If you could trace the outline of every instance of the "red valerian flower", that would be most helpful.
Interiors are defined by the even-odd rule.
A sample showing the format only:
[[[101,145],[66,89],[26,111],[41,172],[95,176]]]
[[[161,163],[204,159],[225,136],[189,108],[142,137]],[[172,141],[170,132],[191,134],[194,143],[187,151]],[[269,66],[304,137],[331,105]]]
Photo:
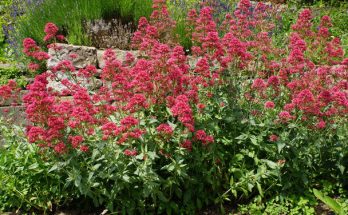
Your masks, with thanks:
[[[190,140],[186,140],[182,142],[181,146],[189,151],[192,151],[192,142]]]
[[[259,78],[256,78],[258,79],[255,79],[251,87],[254,89],[260,89],[258,90],[266,88],[266,84],[263,79]]]
[[[64,41],[65,39],[64,35],[56,35],[56,38],[60,41]]]
[[[174,116],[178,116],[180,122],[181,122],[191,131],[195,130],[194,129],[194,121],[192,113],[192,110],[189,104],[189,99],[184,95],[180,95],[175,99],[175,103],[171,109],[171,111]]]
[[[70,55],[69,53],[69,58],[74,59],[76,59],[78,56],[79,55],[75,53],[71,53]]]
[[[141,108],[147,108],[149,106],[144,95],[142,94],[136,94],[132,96],[129,101],[125,108],[127,110],[134,111],[134,110],[136,107]]]
[[[130,150],[131,149],[126,149],[124,152],[125,155],[128,156],[133,157],[131,156],[136,156],[137,154],[137,150],[136,149]]]
[[[204,109],[205,107],[205,105],[201,103],[200,103],[196,106],[200,109]]]
[[[31,126],[27,128],[27,134],[26,132],[29,142],[32,143],[33,143],[40,140],[43,140],[44,136],[45,136],[46,132],[43,128],[35,126]]]
[[[108,122],[104,124],[104,126],[103,124],[101,128],[102,130],[104,135],[106,136],[113,135],[117,135],[119,130],[118,126],[114,123],[112,122]]]
[[[54,39],[54,36],[50,34],[46,35],[45,34],[44,41],[46,42],[52,39],[53,37]]]
[[[34,52],[32,55],[32,57],[40,61],[46,60],[50,58],[50,55],[49,57],[48,53],[41,51],[36,51],[38,52]]]
[[[84,138],[82,136],[78,135],[76,136],[70,136],[69,138],[71,142],[71,144],[73,148],[77,148],[84,140]]]
[[[57,33],[59,29],[58,28],[54,23],[47,23],[45,26],[44,32],[48,35],[53,35],[54,37]]]
[[[32,62],[28,64],[28,69],[32,71],[37,71],[40,67],[40,65],[36,63],[34,63]]]
[[[88,152],[89,151],[89,147],[85,145],[81,145],[80,147],[80,151],[84,152]]]
[[[135,118],[131,116],[128,116],[126,117],[121,120],[121,124],[124,126],[129,127],[127,128],[138,125],[139,124],[139,120],[138,120]]]
[[[295,108],[295,104],[291,103],[284,105],[284,108],[282,108],[286,111],[290,112]]]
[[[137,129],[137,128],[132,131],[128,133],[129,137],[136,138],[136,139],[141,137],[142,135],[146,133],[146,131],[141,129]]]
[[[287,121],[293,118],[289,112],[287,111],[281,111],[278,116],[279,116],[279,118],[285,121]]]
[[[33,39],[29,38],[25,38],[23,41],[23,48],[24,46],[23,53],[26,54],[27,56],[31,56],[35,53],[40,50],[40,48]]]
[[[173,133],[173,129],[169,124],[165,123],[160,125],[155,129],[160,133],[162,133],[167,135],[171,135]]]
[[[204,144],[202,145],[207,145],[209,143],[213,143],[214,141],[214,140],[213,136],[207,135],[205,131],[203,130],[200,130],[196,131],[195,137],[196,139],[201,141]]]
[[[9,80],[7,84],[0,86],[0,103],[5,101],[6,100],[11,98],[12,99],[16,100],[16,96],[17,97],[19,96],[17,95],[20,89],[17,87],[17,83],[13,80]]]
[[[30,38],[25,38],[23,41],[23,47],[28,50],[32,49],[36,49],[39,48],[34,40]]]
[[[264,107],[268,109],[272,109],[276,106],[275,105],[272,101],[269,101],[265,102],[265,103]]]
[[[274,76],[270,76],[268,80],[268,84],[272,86],[278,86],[280,82],[278,77],[273,75]]]
[[[57,144],[54,146],[55,153],[56,152],[60,154],[64,153],[66,150],[66,145],[64,143],[61,142]]]
[[[269,140],[270,142],[274,142],[278,141],[279,137],[277,135],[273,134],[269,136]]]
[[[52,68],[52,71],[55,72],[74,72],[76,70],[72,62],[68,60],[64,60],[60,61],[57,65]]]
[[[324,129],[326,126],[326,124],[324,120],[321,120],[316,124],[316,128],[320,129]]]

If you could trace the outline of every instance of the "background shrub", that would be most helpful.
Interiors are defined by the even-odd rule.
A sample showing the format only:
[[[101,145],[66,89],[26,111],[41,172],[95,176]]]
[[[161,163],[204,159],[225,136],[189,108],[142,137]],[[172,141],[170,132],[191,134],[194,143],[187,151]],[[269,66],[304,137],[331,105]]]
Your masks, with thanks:
[[[14,66],[7,68],[0,68],[0,85],[8,84],[6,83],[10,80],[15,80],[20,87],[24,87],[27,85],[28,81],[28,76],[26,72],[22,72],[21,69],[18,68]]]
[[[90,45],[91,42],[84,28],[84,22],[88,20],[117,18],[126,23],[130,22],[135,23],[142,16],[148,17],[151,13],[152,0],[137,1],[119,0],[109,0],[105,1],[97,0],[85,0],[77,1],[69,0],[65,1],[53,0],[47,0],[43,1],[30,1],[30,3],[21,3],[25,6],[20,6],[16,4],[12,7],[24,8],[20,14],[16,14],[17,16],[15,26],[15,30],[11,32],[14,41],[19,45],[25,37],[31,37],[37,41],[41,41],[44,35],[42,30],[47,22],[55,22],[65,34],[69,43],[80,45]]]

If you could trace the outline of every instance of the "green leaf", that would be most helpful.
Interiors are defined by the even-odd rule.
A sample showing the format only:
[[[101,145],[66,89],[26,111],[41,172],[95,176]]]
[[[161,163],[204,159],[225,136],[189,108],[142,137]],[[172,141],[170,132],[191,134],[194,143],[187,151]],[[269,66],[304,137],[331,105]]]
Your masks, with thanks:
[[[58,164],[53,165],[49,170],[48,173],[49,173],[58,169]]]
[[[230,182],[230,187],[233,187],[234,185],[234,179],[231,175]]]
[[[243,160],[244,156],[243,154],[236,154],[233,158],[233,162],[237,162]]]
[[[263,161],[272,169],[276,169],[278,165],[276,165],[278,164],[274,162],[269,160],[263,159],[261,160]]]
[[[30,170],[31,170],[35,169],[39,167],[39,164],[37,163],[35,163],[31,165],[27,168]]]
[[[152,118],[149,120],[149,124],[154,124],[158,122],[158,120],[154,118]]]
[[[245,134],[243,134],[239,136],[234,139],[240,140],[243,140],[247,139],[247,135]]]
[[[80,187],[81,185],[81,179],[82,179],[81,175],[79,175],[75,178],[74,183],[76,187]]]
[[[251,136],[250,138],[251,142],[255,145],[259,144],[258,143],[256,136]]]
[[[333,199],[328,196],[325,195],[319,191],[315,189],[313,189],[313,191],[314,195],[329,207],[336,213],[339,215],[343,215],[344,212],[341,206]]]
[[[171,115],[172,115],[172,113],[170,109],[171,108],[166,107],[166,111]]]
[[[257,188],[262,198],[264,196],[263,193],[262,188],[259,182],[256,182],[257,186]]]
[[[235,189],[231,189],[231,191],[234,197],[237,197],[237,191]]]
[[[255,186],[251,183],[248,183],[247,185],[249,193],[250,192],[252,192],[252,190],[254,187]]]
[[[123,175],[122,177],[125,182],[129,182],[130,177],[127,175]]]
[[[284,142],[277,142],[278,153],[280,153],[282,150],[286,145]]]
[[[98,168],[102,165],[99,163],[95,165],[92,167],[92,171],[93,169],[94,171],[100,169]]]
[[[343,176],[345,170],[345,166],[341,165],[338,165],[340,171]]]
[[[96,182],[94,183],[93,183],[91,187],[97,187],[101,184],[100,183]]]

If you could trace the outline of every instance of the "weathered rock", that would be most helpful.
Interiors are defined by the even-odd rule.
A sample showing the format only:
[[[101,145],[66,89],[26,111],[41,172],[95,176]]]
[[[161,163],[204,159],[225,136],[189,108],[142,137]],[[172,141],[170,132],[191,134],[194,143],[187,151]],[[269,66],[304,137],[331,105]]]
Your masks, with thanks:
[[[188,56],[187,60],[188,58],[188,63],[191,69],[194,69],[195,68],[197,63],[199,59],[199,58],[192,56]]]
[[[25,107],[23,106],[9,106],[7,107],[0,107],[0,118],[2,118],[7,121],[6,122],[16,125],[27,125],[26,117],[25,112]]]
[[[71,78],[67,75],[61,72],[57,72],[56,74],[56,78],[55,79],[51,78],[48,78],[48,81],[47,88],[51,88],[56,92],[61,92],[68,89],[67,88],[67,87],[61,83],[61,80],[66,79],[71,80]],[[84,78],[77,77],[77,80],[81,86],[88,89],[89,90],[95,90],[99,89],[102,85],[102,81],[96,77],[92,77],[87,80],[88,79]]]
[[[0,69],[8,69],[13,68],[13,65],[11,64],[4,63],[6,64],[0,63]]]
[[[62,44],[58,43],[57,46],[59,47],[58,50],[50,48],[48,52],[48,54],[52,57],[47,61],[47,65],[48,69],[52,69],[52,67],[56,66],[60,61],[64,60],[68,60],[72,61],[73,65],[78,69],[86,67],[88,65],[92,65],[96,66],[97,64],[97,49],[94,47],[81,46],[77,46],[66,44]],[[72,58],[71,54],[76,55],[76,58]]]
[[[56,78],[50,78],[52,77],[47,78],[48,84],[47,83],[47,88],[52,88],[52,90],[58,92],[63,92],[61,91],[67,90],[67,87],[62,84],[61,81],[61,80],[66,79],[68,79],[68,76],[65,74],[61,72],[57,72],[56,74]],[[48,71],[49,74],[52,72]]]
[[[125,62],[127,52],[131,53],[136,59],[139,55],[139,51],[136,51],[132,50],[128,51],[117,49],[113,49],[114,53],[115,51],[116,57],[117,59],[123,62],[124,60]],[[104,68],[105,64],[103,57],[105,50],[97,50],[98,67],[102,69]]]
[[[17,97],[15,98],[8,99],[4,101],[1,101],[0,99],[0,107],[4,107],[13,106],[13,104],[22,104],[22,99],[25,94],[29,92],[26,90],[21,90]]]

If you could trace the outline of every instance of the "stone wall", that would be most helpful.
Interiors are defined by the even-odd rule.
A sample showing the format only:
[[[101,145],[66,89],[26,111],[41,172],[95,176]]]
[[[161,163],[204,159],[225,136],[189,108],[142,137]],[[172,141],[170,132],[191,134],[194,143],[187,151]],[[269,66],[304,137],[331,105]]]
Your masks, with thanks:
[[[74,66],[79,69],[87,66],[88,65],[93,65],[100,69],[104,67],[103,55],[106,50],[99,50],[94,47],[80,46],[71,45],[67,44],[63,44],[57,43],[56,45],[59,47],[58,50],[50,48],[48,52],[51,57],[48,61],[47,64],[48,69],[53,68],[51,67],[56,66],[59,61],[64,60],[71,60]],[[113,49],[116,54],[116,58],[122,61],[125,60],[126,53],[129,52],[136,56],[138,55],[138,51],[128,51],[117,49]],[[72,54],[76,54],[77,56],[74,60],[69,56]]]
[[[94,65],[100,72],[104,68],[105,64],[103,57],[105,50],[99,50],[94,47],[80,46],[71,45],[67,44],[60,44],[56,44],[59,49],[54,49],[50,48],[48,52],[51,57],[47,62],[47,66],[48,70],[52,68],[57,65],[60,61],[65,60],[70,60],[77,69],[85,68],[88,65]],[[12,101],[8,101],[0,105],[0,117],[3,116],[6,118],[13,118],[13,123],[20,125],[25,125],[26,123],[25,119],[24,106],[23,104],[18,104],[15,106],[11,106]],[[128,51],[117,49],[113,49],[115,52],[117,60],[124,61],[128,52],[132,53],[135,57],[139,56],[139,52],[134,50]],[[48,80],[49,82],[48,86],[52,88],[56,91],[62,91],[65,87],[58,81],[52,80]],[[189,57],[189,63],[193,68],[197,60],[190,56]],[[97,87],[102,85],[101,81],[96,77],[92,77],[97,79],[100,83]],[[76,55],[76,59],[71,57],[72,54]],[[64,76],[64,74],[62,73],[58,75]],[[26,92],[24,91],[22,95]]]
[[[103,60],[103,55],[106,50],[98,50],[94,47],[80,46],[71,45],[67,44],[57,44],[60,50],[55,50],[51,48],[48,52],[51,57],[47,62],[47,68],[50,69],[58,64],[62,60],[68,60],[72,61],[74,66],[78,69],[84,68],[88,65],[93,65],[99,69],[100,71],[104,68],[105,64]],[[19,99],[15,105],[12,103],[15,102],[10,100],[4,102],[0,104],[0,117],[4,117],[6,121],[9,120],[8,123],[13,123],[17,125],[25,125],[26,124],[24,105],[21,103],[22,97],[27,91],[22,91]],[[61,83],[54,80],[49,80],[48,86],[53,88],[53,90],[60,91],[65,88]],[[125,58],[127,51],[116,49],[114,49],[117,59],[122,61],[126,59]],[[138,55],[138,51],[130,51],[134,56]],[[74,54],[78,57],[74,58],[70,58],[71,54]]]

